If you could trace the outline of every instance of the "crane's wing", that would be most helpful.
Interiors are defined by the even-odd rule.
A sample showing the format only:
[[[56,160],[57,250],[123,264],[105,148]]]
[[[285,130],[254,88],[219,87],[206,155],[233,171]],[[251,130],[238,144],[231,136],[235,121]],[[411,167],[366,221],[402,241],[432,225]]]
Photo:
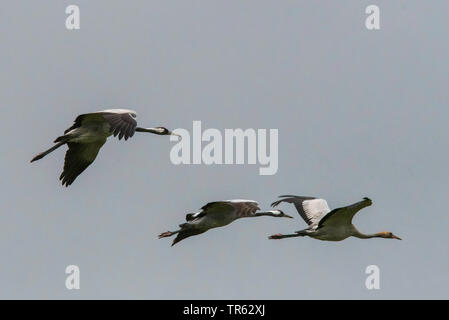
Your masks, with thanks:
[[[300,215],[308,225],[312,225],[317,224],[324,215],[331,211],[328,205],[326,200],[322,199],[318,199],[313,197],[301,196],[287,195],[283,195],[284,198],[279,200],[272,203],[273,208],[278,205],[282,202],[293,203],[297,210]]]
[[[235,208],[231,205],[223,201],[217,201],[215,202],[211,202],[202,207],[200,212],[194,213],[190,213],[186,215],[186,221],[193,221],[205,216],[211,214],[218,212],[233,212]]]
[[[371,205],[372,203],[371,199],[365,198],[361,201],[345,207],[337,208],[333,210],[328,213],[319,221],[318,228],[327,225],[338,225],[351,224],[353,218],[355,214],[363,208]]]
[[[229,200],[225,201],[217,201],[208,203],[202,207],[200,212],[193,214],[186,214],[186,221],[192,221],[198,219],[207,215],[220,214],[234,214],[239,217],[253,215],[259,208],[257,202],[249,200]]]
[[[136,115],[135,113],[110,113],[104,112],[103,117],[107,120],[111,127],[111,131],[114,136],[118,135],[119,141],[123,136],[126,140],[134,135],[135,130],[137,123],[135,119]]]
[[[136,117],[136,113],[134,111],[125,109],[112,109],[98,112],[84,114],[80,115],[75,119],[74,123],[71,127],[64,131],[64,135],[65,134],[74,129],[80,127],[89,123],[96,123],[100,124],[105,122],[110,125],[110,131],[114,136],[118,136],[119,140],[124,137],[126,140],[134,135],[135,129],[137,125]]]
[[[106,138],[104,140],[93,143],[75,143],[71,142],[67,143],[69,149],[67,151],[65,157],[64,167],[59,179],[60,179],[63,185],[67,186],[71,185],[76,178],[94,161],[102,145],[106,142]]]
[[[236,216],[239,217],[245,217],[252,216],[259,210],[260,210],[259,206],[257,202],[252,200],[227,200],[226,203],[230,204],[234,208]]]

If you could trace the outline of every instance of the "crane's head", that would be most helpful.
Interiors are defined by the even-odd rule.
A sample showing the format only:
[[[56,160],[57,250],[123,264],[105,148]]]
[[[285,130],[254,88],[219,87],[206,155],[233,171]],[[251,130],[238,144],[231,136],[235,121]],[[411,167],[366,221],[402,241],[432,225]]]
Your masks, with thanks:
[[[383,238],[392,239],[403,240],[392,233],[392,232],[385,231],[383,232],[378,233],[378,236]]]
[[[281,210],[272,210],[271,213],[272,213],[274,217],[278,217],[293,218],[292,216],[286,214]]]
[[[172,135],[181,137],[179,136],[181,135],[176,134],[164,127],[157,127],[153,129],[155,134],[164,135]]]

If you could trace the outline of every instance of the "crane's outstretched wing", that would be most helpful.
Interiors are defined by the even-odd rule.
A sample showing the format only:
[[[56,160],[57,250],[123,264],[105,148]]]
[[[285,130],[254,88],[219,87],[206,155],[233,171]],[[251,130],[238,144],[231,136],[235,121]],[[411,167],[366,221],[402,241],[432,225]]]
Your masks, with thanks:
[[[245,217],[252,216],[259,210],[260,210],[259,206],[257,202],[252,200],[227,200],[225,202],[234,207],[235,213],[237,217]]]
[[[59,179],[60,179],[63,185],[67,186],[71,185],[76,178],[94,161],[99,151],[102,146],[106,141],[106,139],[93,143],[73,143],[71,142],[67,143],[69,149],[67,151],[65,157],[64,167]]]
[[[211,202],[202,207],[200,212],[194,213],[190,213],[186,215],[186,221],[190,222],[196,220],[209,214],[216,212],[233,212],[234,208],[230,205],[225,202],[221,201],[217,201],[215,202]]]
[[[351,224],[353,218],[356,213],[365,207],[372,205],[372,200],[368,198],[365,198],[361,201],[345,207],[337,208],[333,210],[328,213],[319,221],[318,228],[327,225],[332,225],[330,224],[338,225]]]
[[[313,225],[317,224],[324,215],[331,211],[328,205],[326,200],[322,199],[318,199],[313,197],[302,196],[286,195],[279,196],[285,199],[281,199],[272,203],[272,208],[278,205],[282,202],[293,203],[297,210],[300,215],[308,225]]]
[[[112,110],[107,110],[79,115],[75,120],[73,125],[63,132],[65,134],[74,129],[80,127],[89,123],[108,123],[110,127],[110,131],[114,136],[118,135],[119,141],[123,136],[126,140],[134,135],[135,129],[137,125],[136,117],[136,113],[134,111],[125,109],[110,109]]]
[[[202,207],[200,212],[193,214],[186,214],[186,221],[192,221],[207,215],[212,215],[216,213],[222,214],[224,213],[229,214],[234,213],[238,217],[249,216],[254,214],[259,208],[257,202],[250,200],[228,200],[224,201],[217,201],[208,203]]]
[[[133,136],[137,125],[136,119],[135,121],[136,114],[132,112],[118,113],[103,113],[103,117],[107,120],[111,127],[110,131],[111,131],[114,136],[118,135],[119,141],[123,136],[126,140]]]

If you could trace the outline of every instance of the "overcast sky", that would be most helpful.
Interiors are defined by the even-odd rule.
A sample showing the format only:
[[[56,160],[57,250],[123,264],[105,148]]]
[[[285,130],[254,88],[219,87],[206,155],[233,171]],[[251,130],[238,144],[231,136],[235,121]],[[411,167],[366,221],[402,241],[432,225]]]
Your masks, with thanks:
[[[449,169],[448,129],[449,1],[298,1],[77,1],[7,1],[0,11],[0,72],[1,131],[0,298],[46,298],[227,299],[332,299],[449,298],[448,213]],[[169,155],[174,143],[168,137],[140,134],[125,142],[110,137],[93,164],[68,188],[62,187],[58,178],[62,169],[66,146],[30,165],[30,158],[51,146],[54,139],[70,126],[76,115],[108,108],[130,108],[137,111],[139,125],[191,129],[193,120],[201,120],[203,128],[279,129],[279,169],[275,176],[259,176],[259,165],[172,165]],[[255,199],[264,210],[281,194],[311,195],[326,198],[331,207],[345,206],[369,195],[374,204],[357,214],[353,223],[363,232],[393,231],[404,241],[380,239],[363,240],[352,238],[336,243],[304,238],[267,241],[268,234],[293,232],[306,226],[291,205],[280,207],[295,220],[266,217],[237,221],[224,228],[214,229],[170,247],[172,239],[156,239],[160,232],[176,229],[188,212],[194,212],[209,201],[238,198]],[[82,29],[70,31],[65,28],[65,7],[70,4],[80,5]],[[372,4],[380,6],[381,30],[371,32],[365,28],[365,6]],[[81,290],[66,290],[65,266],[78,265],[81,271]],[[380,267],[380,290],[365,289],[365,267],[373,264]]]

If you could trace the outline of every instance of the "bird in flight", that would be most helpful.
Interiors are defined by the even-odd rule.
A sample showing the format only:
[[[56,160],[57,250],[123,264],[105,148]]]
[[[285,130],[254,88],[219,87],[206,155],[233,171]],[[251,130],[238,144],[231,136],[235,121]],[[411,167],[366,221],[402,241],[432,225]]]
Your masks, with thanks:
[[[30,162],[37,161],[66,143],[68,147],[65,157],[64,167],[59,179],[66,187],[72,184],[75,179],[94,161],[100,149],[106,141],[108,137],[112,135],[117,136],[120,141],[123,137],[126,140],[134,135],[135,132],[147,132],[160,135],[178,135],[163,127],[147,128],[143,128],[137,127],[136,116],[136,112],[132,110],[122,109],[111,109],[97,112],[82,114],[78,116],[71,127],[64,131],[64,135],[60,136],[54,141],[55,145],[49,149],[36,155]]]
[[[364,234],[358,231],[352,223],[353,216],[362,209],[372,205],[372,200],[366,197],[361,201],[344,207],[331,210],[328,205],[326,200],[312,197],[285,195],[281,199],[272,203],[273,208],[283,202],[292,203],[296,208],[301,217],[305,220],[309,227],[291,234],[276,234],[269,237],[269,239],[280,239],[292,237],[308,236],[318,240],[333,241],[341,241],[351,236],[363,239],[374,238],[385,238],[403,240],[390,232],[381,232],[373,234]]]
[[[257,202],[252,200],[227,200],[225,201],[221,201],[211,202],[202,207],[200,212],[194,213],[190,213],[186,215],[186,223],[181,224],[179,225],[180,229],[175,231],[168,231],[160,234],[159,238],[169,237],[175,235],[177,235],[172,244],[172,246],[185,238],[203,233],[210,229],[225,226],[238,219],[243,218],[249,218],[263,216],[282,217],[293,218],[280,210],[275,210],[264,212],[256,212],[260,209]]]

